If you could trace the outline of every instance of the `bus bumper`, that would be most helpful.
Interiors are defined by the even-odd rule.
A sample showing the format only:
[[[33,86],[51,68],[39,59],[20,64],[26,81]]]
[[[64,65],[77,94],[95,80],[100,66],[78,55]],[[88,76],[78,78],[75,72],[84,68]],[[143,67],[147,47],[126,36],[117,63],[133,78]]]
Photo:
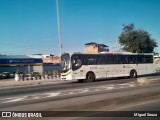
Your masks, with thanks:
[[[61,73],[61,80],[72,80],[71,72],[66,72],[68,73]]]

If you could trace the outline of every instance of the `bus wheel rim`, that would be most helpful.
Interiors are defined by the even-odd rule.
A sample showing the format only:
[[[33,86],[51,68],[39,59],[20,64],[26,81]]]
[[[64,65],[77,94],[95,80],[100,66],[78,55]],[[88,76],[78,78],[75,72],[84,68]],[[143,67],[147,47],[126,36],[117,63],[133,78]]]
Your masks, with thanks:
[[[92,74],[90,72],[87,76],[87,80],[88,82],[93,81],[94,78]]]

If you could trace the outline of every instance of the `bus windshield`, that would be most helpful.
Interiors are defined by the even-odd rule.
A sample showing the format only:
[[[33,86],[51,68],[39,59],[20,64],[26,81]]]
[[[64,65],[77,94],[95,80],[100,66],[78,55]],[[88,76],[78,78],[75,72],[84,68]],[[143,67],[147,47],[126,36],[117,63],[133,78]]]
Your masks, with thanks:
[[[64,54],[61,56],[61,60],[62,72],[65,72],[69,70],[69,66],[70,60],[69,54]]]

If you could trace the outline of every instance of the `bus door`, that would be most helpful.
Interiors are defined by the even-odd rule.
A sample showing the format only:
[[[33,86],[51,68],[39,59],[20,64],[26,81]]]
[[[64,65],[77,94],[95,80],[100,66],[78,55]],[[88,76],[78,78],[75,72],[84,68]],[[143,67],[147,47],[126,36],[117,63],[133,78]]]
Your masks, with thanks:
[[[72,67],[73,73],[73,78],[76,79],[81,79],[82,73],[84,71],[81,70],[82,64],[81,55],[73,55],[71,58]]]

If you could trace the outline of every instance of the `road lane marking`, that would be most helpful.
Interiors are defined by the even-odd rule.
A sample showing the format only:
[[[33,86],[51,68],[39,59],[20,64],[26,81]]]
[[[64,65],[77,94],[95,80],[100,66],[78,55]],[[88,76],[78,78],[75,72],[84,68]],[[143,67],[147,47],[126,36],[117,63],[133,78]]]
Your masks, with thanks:
[[[26,100],[39,99],[49,97],[54,97],[59,95],[61,93],[43,93],[41,94],[33,95],[25,96],[17,97],[9,98],[1,99],[0,101],[3,101],[1,103],[15,102],[19,101]]]
[[[135,87],[137,85],[133,84],[130,84],[129,87]]]
[[[20,98],[18,98],[7,101],[2,102],[2,103],[6,103],[13,102],[21,101],[26,98],[24,97]]]
[[[117,84],[113,84],[93,87],[87,88],[77,89],[69,90],[65,90],[56,92],[46,93],[37,94],[26,96],[16,97],[10,98],[0,99],[0,103],[14,102],[21,101],[29,100],[40,99],[51,97],[62,96],[72,95],[76,94],[80,94],[90,92],[94,93],[93,92],[105,91],[115,89],[127,88],[132,87],[133,87],[140,85],[135,83],[137,82],[128,82],[130,83]]]
[[[57,96],[61,94],[62,93],[59,92],[55,93],[46,93],[49,95],[45,97],[53,97]]]
[[[97,91],[103,91],[101,90],[97,88],[98,89],[93,90],[96,92]]]
[[[108,90],[114,89],[114,87],[107,87],[107,91]]]

